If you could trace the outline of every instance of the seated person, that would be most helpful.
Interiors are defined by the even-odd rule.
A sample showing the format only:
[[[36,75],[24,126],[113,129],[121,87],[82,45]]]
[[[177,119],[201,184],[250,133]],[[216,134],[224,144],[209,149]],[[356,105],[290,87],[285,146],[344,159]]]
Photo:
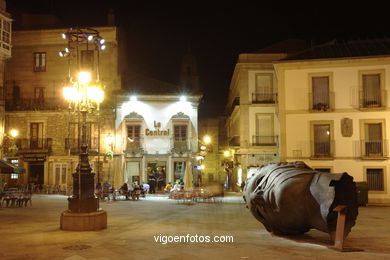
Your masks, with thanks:
[[[103,189],[101,184],[102,183],[98,182],[95,189],[95,193],[98,198],[101,198],[102,196],[102,189]]]
[[[170,181],[166,186],[165,185],[164,192],[166,192],[167,193],[171,191],[172,187],[172,185]]]
[[[149,184],[144,182],[142,185],[142,187],[144,191],[144,192],[146,195],[149,191],[150,185]]]
[[[128,199],[128,188],[127,183],[125,183],[121,186],[120,191],[121,194],[126,196],[126,199]]]
[[[174,191],[179,191],[180,189],[180,183],[178,182],[177,181],[171,190],[171,192]]]
[[[134,183],[130,183],[130,185],[128,185],[128,191],[131,192],[134,190],[135,184]]]
[[[107,180],[106,182],[104,182],[102,189],[102,199],[103,199],[107,198],[109,201],[109,196],[111,185]]]
[[[109,190],[109,192],[112,196],[114,201],[115,199],[116,201],[115,192],[115,187],[112,185]]]
[[[142,190],[140,186],[140,184],[139,186],[136,182],[134,188],[132,195],[132,199],[134,200],[136,199],[138,200],[140,195],[141,195]]]

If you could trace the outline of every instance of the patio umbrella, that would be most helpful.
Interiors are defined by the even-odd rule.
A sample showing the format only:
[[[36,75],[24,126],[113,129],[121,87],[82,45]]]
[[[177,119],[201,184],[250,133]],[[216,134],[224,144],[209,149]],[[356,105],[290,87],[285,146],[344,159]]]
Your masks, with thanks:
[[[186,165],[186,168],[184,178],[184,189],[187,190],[191,190],[192,188],[192,175],[190,162],[189,161]]]

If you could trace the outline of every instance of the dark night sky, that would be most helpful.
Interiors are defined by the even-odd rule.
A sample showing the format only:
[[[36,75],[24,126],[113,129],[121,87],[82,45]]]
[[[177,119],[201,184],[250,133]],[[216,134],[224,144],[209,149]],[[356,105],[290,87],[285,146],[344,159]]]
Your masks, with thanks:
[[[360,39],[390,37],[390,20],[387,8],[377,5],[374,1],[361,6],[356,2],[352,6],[326,1],[313,1],[310,6],[295,2],[287,4],[278,1],[278,5],[265,4],[265,1],[210,1],[206,4],[201,1],[182,1],[178,3],[174,1],[129,1],[114,0],[110,1],[72,0],[65,1],[45,0],[29,1],[7,0],[7,8],[10,13],[15,14],[20,11],[57,14],[68,25],[104,25],[106,20],[105,16],[109,8],[114,8],[117,16],[117,23],[125,28],[128,39],[128,58],[130,69],[146,76],[173,83],[178,83],[180,65],[182,58],[190,46],[191,53],[197,58],[201,89],[204,95],[200,110],[201,115],[218,115],[222,113],[235,63],[239,53],[253,52],[272,43],[289,38],[299,38],[315,44],[334,39]]]

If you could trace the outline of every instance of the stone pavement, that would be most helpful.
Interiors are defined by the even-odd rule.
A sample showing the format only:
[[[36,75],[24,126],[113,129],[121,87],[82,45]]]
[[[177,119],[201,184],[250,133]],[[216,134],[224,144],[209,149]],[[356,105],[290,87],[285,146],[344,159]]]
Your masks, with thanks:
[[[33,207],[21,208],[0,208],[0,260],[19,259],[64,259],[68,260],[91,259],[97,260],[120,259],[149,259],[174,260],[189,259],[300,259],[390,259],[390,207],[364,207],[360,208],[357,224],[353,229],[346,241],[346,246],[364,250],[360,252],[338,252],[327,248],[332,244],[327,234],[314,230],[298,238],[283,238],[273,236],[266,231],[262,225],[253,218],[239,196],[231,196],[223,198],[223,203],[198,203],[191,205],[180,204],[163,196],[155,196],[135,201],[102,202],[101,207],[108,212],[108,230],[85,232],[61,231],[59,227],[60,213],[68,207],[66,197],[61,195],[33,195]],[[169,243],[165,244],[155,242],[154,236],[180,235],[187,236],[207,236],[224,235],[233,236],[234,243]]]

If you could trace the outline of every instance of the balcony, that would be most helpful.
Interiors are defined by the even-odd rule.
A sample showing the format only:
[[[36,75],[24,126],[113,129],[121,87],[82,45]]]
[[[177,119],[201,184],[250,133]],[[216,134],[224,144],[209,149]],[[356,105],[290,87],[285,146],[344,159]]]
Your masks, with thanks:
[[[240,105],[240,97],[235,97],[231,105],[229,113],[230,114],[234,111],[235,107]]]
[[[228,145],[231,146],[240,146],[240,136],[232,136],[234,137],[230,137],[229,140]]]
[[[53,98],[55,97],[49,99],[45,99],[23,98],[25,99],[20,98],[13,100],[9,100],[9,98],[6,102],[6,110],[9,111],[27,111],[48,110],[57,110],[65,108],[67,108],[67,105],[63,99],[64,98]]]
[[[173,138],[172,143],[173,146],[172,150],[171,148],[172,152],[181,153],[185,152],[189,150],[188,143],[188,142],[187,138]]]
[[[81,151],[81,143],[82,145],[81,139],[77,138],[65,138],[65,149],[70,151],[71,154],[76,155],[80,153]],[[91,140],[89,140],[88,147],[88,153],[93,154],[97,154],[98,152],[98,139],[97,137],[95,138],[91,138]]]
[[[332,110],[334,107],[334,92],[326,93],[328,94],[320,96],[322,95],[313,96],[314,94],[310,92],[309,95],[309,110],[312,112],[327,112],[332,111]]]
[[[275,104],[277,100],[277,94],[275,93],[252,93],[252,103],[255,104]]]
[[[10,58],[11,56],[11,49],[12,27],[10,16],[7,12],[4,11],[0,12],[0,22],[1,26],[0,29],[0,33],[3,37],[0,37],[0,56],[4,59]]]
[[[31,153],[50,153],[52,150],[52,139],[50,138],[40,138],[36,139],[20,138],[21,139],[16,139],[16,145],[18,149],[18,153],[20,154]]]
[[[385,108],[386,106],[386,91],[384,90],[383,90],[375,92],[373,91],[360,91],[359,94],[359,108],[362,109],[372,109]]]
[[[140,137],[137,137],[133,138],[129,138],[127,139],[126,148],[125,152],[135,154],[144,152],[143,151],[143,149],[141,145],[141,139]]]
[[[278,136],[252,136],[252,146],[278,146]]]
[[[387,140],[361,140],[361,155],[363,159],[385,159],[388,157],[387,148]]]
[[[334,143],[333,141],[330,141],[326,142],[311,142],[311,148],[312,146],[311,153],[311,159],[333,159],[334,157]]]

